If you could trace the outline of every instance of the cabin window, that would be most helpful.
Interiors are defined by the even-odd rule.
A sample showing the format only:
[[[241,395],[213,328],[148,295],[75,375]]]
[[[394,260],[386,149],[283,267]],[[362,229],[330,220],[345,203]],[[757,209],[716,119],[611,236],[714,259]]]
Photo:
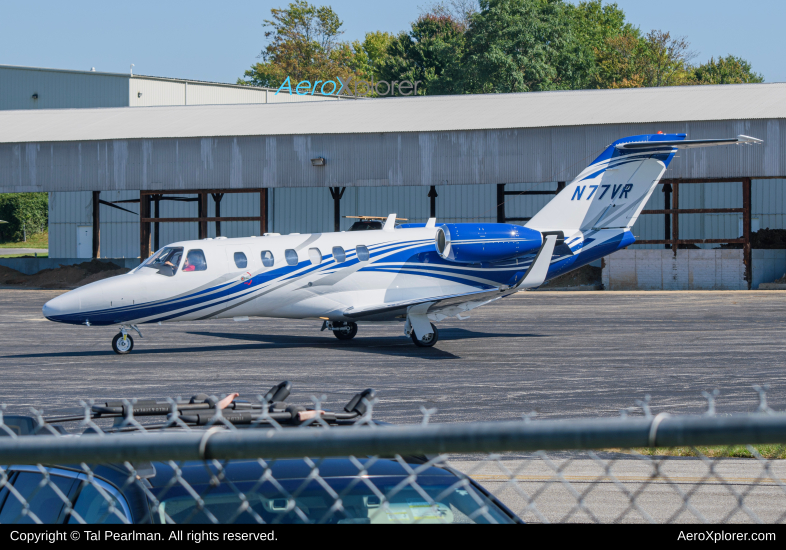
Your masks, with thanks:
[[[234,262],[237,267],[244,270],[247,266],[247,259],[246,255],[242,252],[234,252]]]
[[[332,252],[336,263],[342,263],[346,261],[346,254],[343,248],[338,246],[332,248]]]
[[[159,274],[171,277],[176,273],[183,255],[183,247],[165,247],[143,263],[140,267],[147,267],[157,269]]]
[[[199,249],[188,250],[182,269],[183,272],[205,271],[207,268],[205,257],[203,251]]]
[[[262,263],[264,267],[272,267],[274,264],[274,257],[272,251],[261,251],[261,257]]]
[[[367,247],[363,245],[357,245],[356,250],[357,256],[359,261],[368,261],[370,256],[369,251]]]
[[[298,256],[296,251],[292,249],[286,249],[285,252],[285,258],[288,265],[292,266],[296,266],[298,263]]]
[[[322,262],[322,256],[321,251],[317,248],[309,248],[309,257],[313,265],[320,265]]]

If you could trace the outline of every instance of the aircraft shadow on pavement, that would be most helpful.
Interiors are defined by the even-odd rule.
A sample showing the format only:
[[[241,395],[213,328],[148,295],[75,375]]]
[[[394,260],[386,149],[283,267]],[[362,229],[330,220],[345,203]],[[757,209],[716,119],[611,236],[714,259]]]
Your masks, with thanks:
[[[271,335],[247,333],[196,331],[190,331],[186,334],[248,342],[245,344],[178,347],[166,347],[147,349],[137,347],[131,354],[145,356],[160,354],[221,352],[266,349],[291,349],[307,347],[336,348],[351,352],[416,356],[426,359],[460,359],[457,355],[440,349],[438,342],[434,348],[417,348],[407,337],[373,336],[359,337],[351,341],[341,341],[323,336]],[[463,340],[482,338],[540,338],[548,335],[528,334],[510,334],[477,332],[459,328],[448,328],[440,331],[440,341]],[[110,356],[117,355],[110,349],[95,352],[91,350],[47,353],[8,355],[3,358],[72,357]]]

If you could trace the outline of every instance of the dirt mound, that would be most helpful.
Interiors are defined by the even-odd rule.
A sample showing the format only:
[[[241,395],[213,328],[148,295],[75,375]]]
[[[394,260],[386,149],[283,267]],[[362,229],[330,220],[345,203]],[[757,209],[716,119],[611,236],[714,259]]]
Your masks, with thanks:
[[[773,229],[765,228],[751,234],[751,243],[752,249],[786,249],[786,229]],[[737,243],[723,244],[719,248],[726,249],[742,249],[744,245]]]
[[[752,248],[759,249],[786,249],[786,229],[768,229],[760,230],[751,234]]]
[[[113,263],[106,263],[93,260],[75,265],[65,266],[61,265],[59,268],[43,270],[33,275],[26,275],[14,269],[0,266],[0,285],[18,286],[24,288],[71,289],[114,276],[128,273],[131,269],[123,268]]]
[[[559,288],[585,286],[596,286],[602,284],[602,268],[586,265],[578,269],[562,275],[551,280],[539,288],[546,290],[552,288]]]

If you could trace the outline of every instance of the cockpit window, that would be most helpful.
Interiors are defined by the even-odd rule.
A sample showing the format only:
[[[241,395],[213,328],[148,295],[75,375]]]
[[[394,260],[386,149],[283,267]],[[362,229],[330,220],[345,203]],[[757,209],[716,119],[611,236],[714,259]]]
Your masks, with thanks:
[[[234,262],[237,267],[244,270],[247,266],[247,259],[246,255],[242,252],[234,252]]]
[[[207,268],[205,257],[203,251],[198,249],[188,250],[182,269],[183,272],[201,271],[205,271]]]
[[[159,274],[167,276],[172,276],[176,273],[183,255],[183,247],[165,247],[157,252],[142,264],[140,267],[147,267],[157,269]]]

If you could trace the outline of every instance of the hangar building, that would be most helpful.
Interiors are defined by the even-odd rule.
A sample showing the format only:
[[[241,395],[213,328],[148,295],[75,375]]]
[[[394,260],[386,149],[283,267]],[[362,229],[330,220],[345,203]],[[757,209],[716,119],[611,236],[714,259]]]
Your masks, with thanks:
[[[242,96],[248,88],[124,75],[96,76],[124,80],[127,103],[109,105],[96,97],[93,110],[61,108],[89,106],[59,101],[38,110],[9,100],[0,113],[0,192],[50,191],[50,257],[140,257],[159,245],[178,240],[216,236],[248,236],[266,232],[307,233],[349,228],[344,215],[385,215],[391,212],[412,220],[425,220],[433,211],[440,221],[508,221],[524,223],[611,142],[623,136],[661,131],[687,133],[691,139],[750,135],[764,140],[763,146],[683,150],[670,167],[633,230],[640,242],[631,248],[660,249],[690,245],[708,249],[727,242],[743,245],[739,255],[750,282],[750,232],[762,228],[786,228],[786,197],[782,189],[786,175],[786,150],[779,139],[786,131],[786,84],[764,84],[454,96],[404,97],[351,101],[308,97],[309,102],[267,102],[272,91],[255,90],[257,103]],[[133,97],[137,79],[147,79],[159,106],[138,106]],[[79,73],[96,94],[101,86],[88,84],[96,73]],[[191,91],[196,85],[214,89],[195,96]],[[169,85],[183,89],[181,95],[163,93]]]

